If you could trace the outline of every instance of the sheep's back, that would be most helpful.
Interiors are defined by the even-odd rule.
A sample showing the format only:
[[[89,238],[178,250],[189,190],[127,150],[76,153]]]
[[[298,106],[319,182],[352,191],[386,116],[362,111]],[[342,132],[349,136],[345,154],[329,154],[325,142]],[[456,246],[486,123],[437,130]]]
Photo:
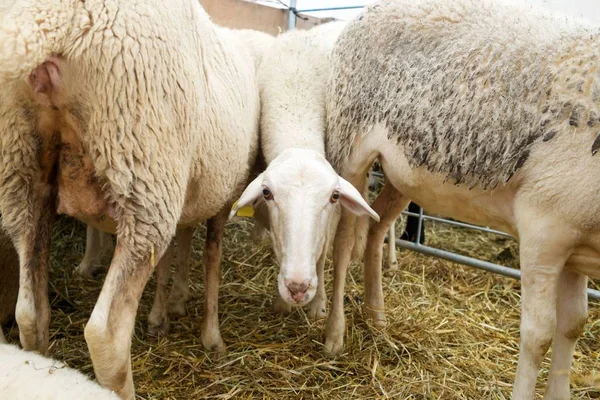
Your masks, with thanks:
[[[280,35],[263,57],[263,62],[259,71],[259,81],[261,97],[261,130],[262,150],[268,164],[283,151],[290,148],[306,148],[324,155],[325,133],[325,90],[330,69],[329,62],[330,53],[339,34],[346,24],[342,22],[334,22],[315,27],[307,31],[296,30]]]
[[[488,0],[432,1],[397,0],[380,2],[350,24],[340,37],[333,52],[333,69],[328,89],[328,153],[334,167],[339,168],[350,153],[355,138],[368,132],[376,123],[384,123],[391,139],[401,145],[412,167],[424,166],[431,172],[441,173],[455,182],[490,188],[509,180],[528,158],[532,146],[549,141],[567,131],[595,126],[600,116],[600,83],[598,77],[600,42],[597,31],[578,22]]]
[[[0,344],[0,392],[3,398],[17,400],[35,399],[42,400],[77,400],[82,399],[111,400],[119,398],[116,394],[91,381],[84,375],[78,371],[67,367],[59,361],[44,357],[39,354],[22,350],[13,345]]]
[[[219,32],[199,3],[191,0],[133,2],[118,0],[114,3],[91,0],[84,5],[95,24],[69,44],[65,54],[73,70],[78,72],[79,92],[83,92],[90,117],[82,139],[99,177],[107,180],[111,202],[135,209],[137,225],[136,237],[168,238],[167,223],[203,220],[215,215],[244,184],[258,148],[258,132],[259,102],[254,63],[248,52],[240,52],[238,46]]]

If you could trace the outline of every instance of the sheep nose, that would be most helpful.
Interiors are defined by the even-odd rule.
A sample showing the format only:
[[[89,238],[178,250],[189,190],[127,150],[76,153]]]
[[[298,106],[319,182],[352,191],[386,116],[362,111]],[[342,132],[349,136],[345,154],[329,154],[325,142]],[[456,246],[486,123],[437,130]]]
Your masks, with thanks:
[[[287,279],[285,283],[291,295],[292,299],[299,302],[304,300],[304,296],[306,292],[309,287],[309,279],[301,282],[289,281]]]

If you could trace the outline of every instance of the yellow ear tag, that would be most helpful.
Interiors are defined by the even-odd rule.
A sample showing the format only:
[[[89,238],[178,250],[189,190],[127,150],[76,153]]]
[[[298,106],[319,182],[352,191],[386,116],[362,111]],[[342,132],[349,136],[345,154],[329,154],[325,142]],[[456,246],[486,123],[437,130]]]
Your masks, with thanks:
[[[236,215],[242,217],[253,217],[255,212],[253,207],[251,206],[244,206],[237,211]]]
[[[249,205],[242,207],[236,212],[236,216],[241,217],[253,217],[255,212],[254,208],[250,205]],[[237,200],[232,207],[233,208],[235,208],[237,204]]]
[[[155,260],[154,245],[155,244],[151,243],[151,251],[150,258],[151,266],[154,267],[155,265]]]

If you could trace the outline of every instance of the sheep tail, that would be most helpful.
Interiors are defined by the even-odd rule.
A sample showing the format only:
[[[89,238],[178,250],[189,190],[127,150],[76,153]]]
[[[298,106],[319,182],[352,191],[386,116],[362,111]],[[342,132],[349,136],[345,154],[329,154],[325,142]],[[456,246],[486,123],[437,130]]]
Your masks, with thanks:
[[[17,0],[2,18],[0,29],[0,80],[22,79],[51,56],[61,54],[64,50],[67,40],[71,37],[75,26],[81,28],[86,24],[90,24],[89,16],[76,22],[77,10],[81,9],[83,3],[78,0]]]

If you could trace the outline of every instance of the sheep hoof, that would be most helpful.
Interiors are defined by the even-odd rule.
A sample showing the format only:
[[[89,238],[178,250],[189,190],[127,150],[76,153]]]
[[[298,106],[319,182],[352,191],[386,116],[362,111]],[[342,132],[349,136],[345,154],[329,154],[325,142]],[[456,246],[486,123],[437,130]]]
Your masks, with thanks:
[[[398,263],[397,261],[394,261],[390,263],[388,261],[388,271],[398,271],[399,268]]]
[[[203,334],[202,341],[203,345],[206,350],[210,352],[218,355],[222,355],[226,354],[227,350],[226,346],[224,342],[220,336],[220,334],[216,335],[210,335],[213,337],[205,337]]]
[[[310,303],[309,308],[307,315],[310,320],[315,321],[326,318],[327,316],[326,302],[319,300],[315,299]]]
[[[227,349],[226,346],[222,340],[220,341],[222,342],[212,345],[208,350],[218,355],[223,355],[227,353]]]
[[[187,315],[186,305],[184,300],[180,301],[171,303],[168,304],[168,314],[172,316],[183,317]]]
[[[83,278],[87,279],[91,279],[96,274],[104,267],[98,263],[92,262],[84,260],[75,268],[75,273]]]
[[[169,318],[165,318],[165,320],[160,323],[156,324],[151,322],[148,323],[148,334],[152,336],[163,336],[167,335],[170,329],[170,323]]]
[[[384,317],[377,319],[373,318],[371,322],[372,325],[377,328],[381,329],[386,327],[387,325],[387,320],[384,315]]]
[[[273,311],[278,314],[283,314],[283,315],[291,313],[293,307],[279,296],[274,302],[273,305]]]
[[[377,310],[372,309],[374,308],[365,307],[365,311],[367,315],[371,322],[371,325],[377,328],[383,328],[387,326],[387,320],[386,316],[385,311]]]
[[[330,337],[326,338],[326,339],[324,347],[324,351],[325,355],[332,357],[334,357],[342,353],[343,347],[343,336],[337,338]]]
[[[342,353],[344,342],[345,328],[345,324],[343,319],[335,318],[335,316],[330,315],[327,321],[325,333],[325,340],[324,351],[325,355],[333,357]]]

